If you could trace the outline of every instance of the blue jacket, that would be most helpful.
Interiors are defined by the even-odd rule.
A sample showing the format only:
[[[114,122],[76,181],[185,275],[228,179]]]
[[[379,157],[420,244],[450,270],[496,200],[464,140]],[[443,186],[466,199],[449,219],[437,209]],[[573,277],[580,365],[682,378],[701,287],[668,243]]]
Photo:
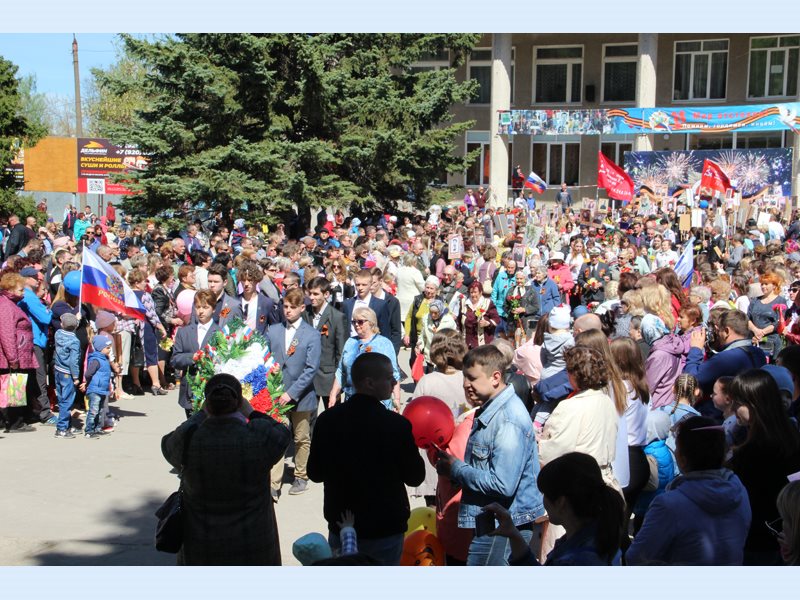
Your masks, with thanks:
[[[515,276],[510,276],[503,267],[498,273],[493,285],[491,299],[497,310],[499,317],[506,318],[507,314],[505,308],[506,302],[506,298],[510,289],[514,286]]]
[[[653,501],[640,530],[626,554],[627,564],[632,565],[659,564],[682,565],[741,565],[743,561],[744,547],[751,521],[751,509],[747,491],[739,479],[731,470],[723,469],[690,472],[675,479],[660,496]]]
[[[539,317],[549,313],[552,308],[561,304],[561,297],[556,283],[548,277],[544,281],[540,283],[534,280],[531,286],[536,290],[540,302]]]
[[[55,370],[61,372],[66,373],[71,375],[73,379],[78,379],[80,375],[80,360],[81,356],[80,347],[80,342],[74,332],[69,332],[60,328],[55,334],[55,342],[54,365]]]
[[[546,402],[553,403],[551,410],[555,408],[555,403],[564,398],[574,391],[569,381],[566,369],[539,381],[534,387],[535,392],[541,402]]]
[[[674,479],[677,474],[677,470],[673,453],[667,445],[666,440],[655,440],[644,447],[644,451],[647,456],[653,456],[657,462],[658,470],[658,488],[654,491],[642,491],[636,503],[634,511],[637,514],[644,514],[647,510],[654,499],[665,491],[667,485]]]
[[[590,523],[568,539],[564,535],[556,541],[544,564],[546,566],[607,566],[614,563],[600,556],[596,548],[596,525]],[[519,558],[508,563],[512,566],[534,566],[539,564],[529,548],[527,553]]]
[[[515,525],[530,523],[544,514],[543,499],[536,482],[540,469],[538,453],[532,422],[528,411],[509,385],[481,409],[476,414],[465,451],[464,460],[456,460],[452,466],[451,479],[462,486],[463,490],[457,525],[461,528],[474,528],[475,518],[486,504],[497,502],[509,511]]]
[[[690,349],[683,372],[694,375],[698,381],[705,395],[712,394],[714,384],[719,377],[726,376],[734,376],[747,370],[762,367],[766,362],[765,354],[759,347],[753,346],[749,338],[730,343],[724,349],[704,362],[703,357],[703,350],[694,347]]]
[[[35,345],[41,348],[46,348],[48,344],[48,336],[49,328],[52,318],[52,313],[42,302],[35,293],[27,287],[25,287],[23,296],[18,305],[29,318],[31,320],[33,333],[33,341]]]
[[[112,374],[110,363],[108,357],[101,352],[92,351],[87,362],[87,367],[93,361],[99,361],[99,367],[92,377],[86,390],[86,394],[91,394],[108,395],[109,391],[109,386]]]

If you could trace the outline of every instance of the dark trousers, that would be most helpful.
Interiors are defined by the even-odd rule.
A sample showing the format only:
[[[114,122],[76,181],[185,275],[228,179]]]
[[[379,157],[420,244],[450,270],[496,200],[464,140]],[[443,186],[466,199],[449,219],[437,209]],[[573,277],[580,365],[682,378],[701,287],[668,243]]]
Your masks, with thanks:
[[[47,363],[45,359],[45,350],[35,345],[34,346],[34,354],[39,365],[35,372],[35,377],[33,373],[29,376],[27,386],[27,393],[29,401],[28,410],[31,418],[41,422],[47,421],[52,416],[48,394],[47,383]]]

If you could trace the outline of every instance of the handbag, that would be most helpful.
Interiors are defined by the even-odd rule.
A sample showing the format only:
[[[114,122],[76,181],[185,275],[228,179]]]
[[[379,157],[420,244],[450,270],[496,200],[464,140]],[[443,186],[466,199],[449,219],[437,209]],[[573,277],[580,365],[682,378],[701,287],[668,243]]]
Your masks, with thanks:
[[[28,375],[27,373],[12,372],[6,374],[0,375],[0,408],[6,408],[23,407],[27,405],[27,397],[26,390]]]
[[[138,326],[132,335],[131,352],[131,366],[138,367],[145,367],[145,358],[142,338]]]
[[[198,425],[191,426],[185,435],[182,457],[179,489],[175,492],[171,493],[154,514],[158,519],[155,532],[155,546],[157,551],[174,554],[179,552],[183,544],[184,530],[182,506],[183,502],[182,491],[183,486],[182,475],[185,470],[187,451],[191,439]]]
[[[424,354],[420,353],[416,357],[411,370],[412,378],[416,384],[423,376],[424,374],[425,359],[424,361]]]

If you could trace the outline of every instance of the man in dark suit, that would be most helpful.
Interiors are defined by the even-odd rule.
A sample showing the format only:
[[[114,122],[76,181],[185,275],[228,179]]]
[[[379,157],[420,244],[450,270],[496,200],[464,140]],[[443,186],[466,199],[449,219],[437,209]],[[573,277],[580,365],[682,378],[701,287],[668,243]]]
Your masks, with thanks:
[[[269,326],[280,322],[281,318],[276,304],[264,294],[259,293],[258,286],[263,278],[263,270],[253,261],[244,261],[239,269],[238,278],[243,290],[239,297],[241,303],[242,317],[245,324],[265,337]]]
[[[378,322],[378,327],[382,335],[388,338],[388,333],[392,331],[389,312],[386,302],[375,297],[371,292],[373,282],[371,273],[368,269],[363,269],[355,275],[354,280],[356,291],[356,296],[345,300],[342,305],[342,309],[347,323],[351,323],[353,311],[356,306],[364,306],[370,308],[376,313]],[[351,329],[349,333],[351,337],[356,335],[355,329],[351,324]]]
[[[29,234],[29,228],[22,224],[18,216],[13,213],[8,220],[8,226],[10,231],[6,245],[5,254],[5,259],[20,252],[28,242],[34,236]]]
[[[323,406],[327,406],[328,399],[334,380],[336,369],[340,361],[344,346],[349,336],[349,326],[345,321],[344,315],[330,304],[330,283],[325,277],[317,277],[307,284],[307,293],[311,302],[311,306],[306,308],[302,317],[304,321],[310,324],[320,333],[321,341],[321,353],[319,369],[314,378],[314,388],[316,393],[322,400]]]
[[[282,305],[286,324],[278,323],[269,328],[267,336],[272,356],[281,369],[283,376],[283,384],[285,392],[277,401],[292,407],[288,415],[293,429],[295,450],[295,479],[288,494],[292,495],[303,493],[307,486],[306,466],[310,447],[310,419],[317,409],[318,399],[314,389],[314,379],[320,364],[321,345],[320,334],[315,328],[302,320],[301,316],[305,309],[303,292],[299,288],[287,291]],[[277,503],[283,478],[284,462],[280,460],[271,471],[272,499]]]
[[[329,542],[334,550],[341,547],[338,522],[344,509],[353,511],[357,524],[359,550],[388,566],[399,565],[403,547],[403,540],[410,512],[406,486],[420,485],[425,477],[425,465],[415,444],[410,422],[400,415],[385,409],[378,399],[391,397],[395,383],[391,361],[381,353],[364,353],[356,358],[352,366],[352,379],[356,392],[349,400],[322,413],[317,420],[307,470],[312,480],[324,483],[324,515],[329,527]]]
[[[194,354],[209,343],[215,333],[222,330],[212,319],[215,299],[213,293],[209,290],[199,290],[194,296],[194,312],[196,316],[196,320],[188,325],[180,327],[176,332],[171,360],[171,364],[174,369],[182,371],[179,395],[179,405],[185,409],[187,418],[192,416],[192,398],[187,379],[188,373],[195,363]]]
[[[602,303],[605,299],[605,295],[604,288],[607,281],[610,281],[610,272],[607,264],[599,260],[601,253],[600,249],[596,247],[592,247],[589,251],[590,263],[582,266],[578,279],[578,284],[583,292],[582,302],[585,306],[592,302]],[[593,278],[596,282],[589,283]]]
[[[372,281],[371,292],[374,298],[382,300],[386,303],[389,316],[389,325],[390,329],[386,331],[381,330],[381,334],[390,339],[395,350],[396,355],[399,351],[402,343],[402,324],[400,306],[399,300],[393,295],[385,291],[383,287],[383,273],[380,268],[375,267],[370,270],[372,277]]]

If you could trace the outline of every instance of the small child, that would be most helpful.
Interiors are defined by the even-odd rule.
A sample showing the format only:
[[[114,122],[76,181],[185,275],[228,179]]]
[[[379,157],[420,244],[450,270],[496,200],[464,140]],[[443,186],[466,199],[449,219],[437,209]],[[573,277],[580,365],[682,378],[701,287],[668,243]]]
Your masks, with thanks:
[[[544,340],[541,351],[541,362],[543,367],[540,378],[542,380],[564,370],[566,366],[564,358],[565,351],[574,346],[574,338],[569,330],[570,320],[570,310],[568,306],[560,305],[550,310],[548,330],[544,335]]]
[[[80,382],[80,343],[75,333],[78,325],[78,320],[75,314],[67,312],[60,317],[61,327],[55,334],[55,353],[54,362],[56,395],[59,408],[59,414],[54,437],[64,439],[73,438],[76,436],[70,431],[71,409],[75,399],[76,389]]]
[[[647,359],[650,352],[650,347],[644,339],[641,330],[642,317],[638,315],[634,315],[630,320],[629,329],[629,337],[637,343],[644,363]]]
[[[647,424],[647,444],[644,449],[651,469],[651,478],[637,499],[634,509],[634,532],[638,531],[641,527],[646,513],[655,497],[664,492],[666,487],[674,478],[677,474],[675,459],[673,452],[667,447],[667,440],[670,434],[671,420],[665,412],[655,410],[648,413]],[[657,474],[657,484],[653,479],[653,465]]]
[[[743,442],[746,434],[746,429],[738,424],[736,415],[733,406],[733,401],[728,392],[729,387],[734,378],[731,376],[724,376],[717,379],[713,387],[712,400],[714,407],[723,413],[723,421],[722,425],[725,434],[727,450],[727,458],[730,458],[733,446]]]
[[[95,318],[95,326],[97,333],[107,336],[112,342],[109,358],[112,371],[112,389],[110,393],[103,402],[99,411],[99,420],[100,426],[103,431],[108,432],[113,431],[115,424],[114,416],[111,412],[108,405],[111,394],[115,394],[117,390],[122,388],[118,385],[122,382],[117,380],[119,375],[120,369],[117,359],[113,342],[114,338],[114,331],[117,325],[117,320],[113,313],[101,310],[97,314]]]
[[[668,413],[672,426],[670,430],[670,434],[667,440],[667,445],[671,450],[675,451],[676,447],[675,436],[676,425],[681,421],[692,416],[702,416],[693,406],[702,398],[702,391],[698,381],[693,375],[682,373],[676,380],[673,389],[675,400],[671,408],[669,405],[660,407],[657,409]]]
[[[88,404],[85,427],[84,437],[88,439],[95,439],[103,434],[103,424],[99,422],[99,416],[100,408],[109,394],[112,374],[109,356],[111,352],[112,342],[110,338],[104,335],[96,335],[92,342],[94,350],[89,356],[85,373],[86,382],[82,385],[85,387]]]

